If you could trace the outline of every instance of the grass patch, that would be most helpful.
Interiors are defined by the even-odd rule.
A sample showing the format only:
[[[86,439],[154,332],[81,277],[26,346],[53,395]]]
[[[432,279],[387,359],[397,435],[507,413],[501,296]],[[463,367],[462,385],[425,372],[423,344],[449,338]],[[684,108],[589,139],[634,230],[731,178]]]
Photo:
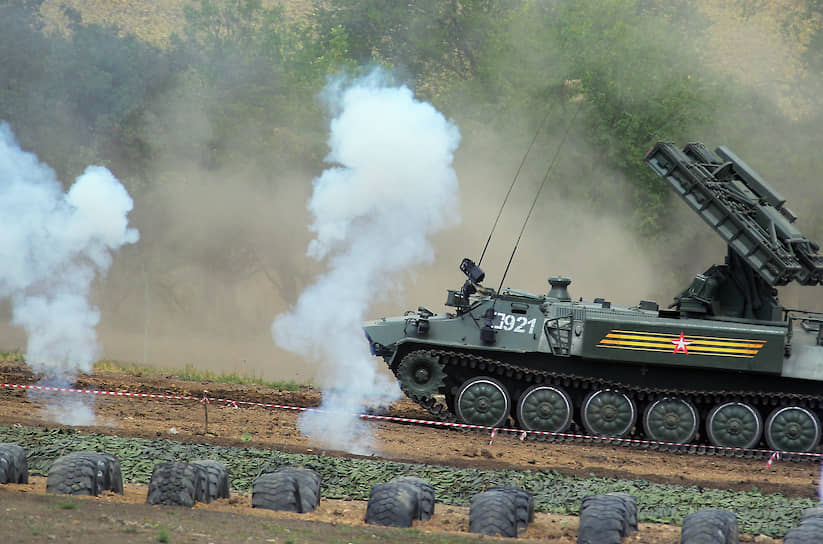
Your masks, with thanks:
[[[123,373],[139,377],[150,375],[160,375],[171,376],[184,381],[204,381],[243,385],[258,385],[280,390],[291,391],[297,391],[306,386],[292,381],[269,381],[255,375],[243,374],[235,372],[224,373],[200,369],[188,363],[183,369],[173,369],[153,367],[145,365],[108,360],[102,360],[95,363],[93,368],[95,372],[104,372]]]
[[[99,373],[113,373],[126,374],[138,377],[157,375],[172,377],[185,381],[203,381],[251,386],[256,385],[286,391],[298,391],[310,385],[287,380],[276,381],[266,380],[257,375],[234,372],[218,372],[200,369],[191,364],[187,364],[183,369],[176,369],[157,367],[130,362],[124,362],[105,359],[94,363],[93,371]],[[25,355],[18,349],[6,351],[0,351],[0,361],[26,364]]]
[[[192,365],[186,365],[182,371],[178,370],[175,374],[180,380],[197,381],[211,381],[221,383],[227,383],[243,385],[260,385],[276,389],[291,391],[298,391],[304,386],[292,381],[267,381],[258,376],[253,375],[241,374],[236,372],[226,373],[219,373],[209,370],[202,370],[198,369]]]
[[[68,510],[72,510],[77,508],[77,503],[74,503],[76,502],[69,500],[65,500],[67,501],[60,501],[57,505],[59,509]]]
[[[169,535],[168,531],[165,527],[161,527],[155,537],[155,541],[158,542],[164,543],[169,542]]]
[[[0,360],[4,361],[11,362],[25,363],[25,357],[23,353],[18,349],[7,351],[0,351]]]

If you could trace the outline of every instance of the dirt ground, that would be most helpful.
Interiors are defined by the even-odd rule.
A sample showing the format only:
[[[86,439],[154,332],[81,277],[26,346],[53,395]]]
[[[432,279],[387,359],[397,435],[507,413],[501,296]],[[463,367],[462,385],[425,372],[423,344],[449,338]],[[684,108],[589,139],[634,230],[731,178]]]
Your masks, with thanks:
[[[128,485],[125,496],[110,495],[94,498],[70,500],[80,506],[63,509],[59,497],[42,497],[46,481],[35,477],[28,486],[7,485],[0,488],[0,506],[11,512],[2,523],[10,530],[16,528],[23,543],[81,538],[90,543],[108,541],[114,532],[122,542],[147,542],[147,534],[161,541],[166,531],[169,542],[235,542],[238,533],[221,534],[226,524],[211,516],[239,516],[251,542],[357,542],[354,531],[365,531],[370,542],[397,541],[396,535],[364,524],[365,502],[324,500],[313,514],[291,514],[250,509],[250,497],[242,495],[189,509],[145,506],[146,486]],[[776,492],[791,496],[815,497],[820,466],[816,463],[777,462],[768,468],[763,460],[730,459],[643,451],[606,445],[551,444],[499,434],[490,447],[488,434],[374,421],[380,457],[391,460],[479,468],[553,469],[565,474],[640,479],[662,483],[742,490],[757,488],[766,493]],[[203,406],[197,401],[95,396],[94,408],[100,425],[79,429],[92,432],[246,447],[250,446],[294,452],[333,455],[348,455],[323,448],[322,444],[311,443],[296,430],[296,411],[258,407],[232,407],[223,403],[209,405],[207,433]],[[321,396],[315,391],[285,392],[259,387],[180,381],[170,377],[103,373],[81,377],[76,387],[112,391],[202,397],[205,389],[210,397],[298,406],[317,406]],[[0,424],[54,427],[39,404],[30,401],[25,392],[0,387]],[[575,542],[577,517],[540,514],[519,540]],[[415,524],[421,535],[445,533],[456,538],[464,534],[469,522],[467,509],[439,504],[433,519]],[[679,527],[645,523],[629,542],[659,544],[679,541]],[[0,384],[33,384],[34,378],[26,368],[14,363],[0,363]],[[426,417],[412,402],[402,401],[391,408],[393,416]],[[765,536],[745,535],[741,542],[773,542]],[[92,524],[100,539],[90,537],[87,525]],[[346,536],[337,535],[338,527],[348,527]],[[284,526],[291,532],[279,533]],[[71,518],[71,523],[58,521]]]

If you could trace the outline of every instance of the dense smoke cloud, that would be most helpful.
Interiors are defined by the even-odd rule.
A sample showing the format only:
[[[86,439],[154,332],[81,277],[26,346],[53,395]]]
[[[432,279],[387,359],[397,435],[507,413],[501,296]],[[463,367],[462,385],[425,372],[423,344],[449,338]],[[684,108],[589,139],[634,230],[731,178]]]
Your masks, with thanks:
[[[314,180],[314,191],[308,206],[314,220],[310,227],[315,236],[308,248],[308,256],[327,262],[329,270],[303,291],[294,309],[276,319],[271,329],[276,343],[317,363],[322,370],[316,372],[318,384],[324,388],[323,412],[306,413],[300,420],[300,429],[306,435],[340,449],[358,453],[372,452],[368,432],[354,415],[369,405],[386,404],[400,397],[396,382],[380,373],[363,336],[361,325],[372,302],[387,297],[400,287],[398,280],[410,266],[433,261],[434,253],[428,239],[430,235],[457,221],[453,211],[458,198],[458,183],[451,163],[460,138],[458,129],[429,104],[415,100],[409,88],[384,86],[378,72],[345,86],[339,82],[327,86],[325,97],[336,116],[331,123],[328,162],[335,164]]]
[[[20,148],[8,124],[2,123],[0,127],[0,261],[0,297],[9,298],[12,304],[12,324],[24,329],[28,336],[26,359],[35,372],[45,374],[49,384],[71,385],[77,372],[89,371],[99,352],[95,329],[101,314],[88,300],[92,282],[96,276],[105,274],[111,264],[113,251],[138,240],[138,231],[128,227],[127,213],[132,209],[132,200],[118,180],[104,167],[90,165],[65,194],[51,167],[39,162],[36,156]],[[63,402],[60,411],[53,410],[60,422],[80,424],[92,421],[94,416],[86,406],[68,406]]]

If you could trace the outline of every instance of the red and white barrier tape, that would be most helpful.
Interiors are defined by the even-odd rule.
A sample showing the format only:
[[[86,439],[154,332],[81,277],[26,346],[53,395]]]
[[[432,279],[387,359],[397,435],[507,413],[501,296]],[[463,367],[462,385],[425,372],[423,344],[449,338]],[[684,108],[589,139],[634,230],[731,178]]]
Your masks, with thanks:
[[[747,453],[770,454],[767,464],[768,468],[785,453],[811,459],[823,459],[823,453],[780,452],[768,450],[699,445],[626,438],[603,437],[577,434],[526,430],[501,427],[494,428],[480,425],[370,414],[354,414],[360,418],[366,420],[384,421],[441,427],[487,431],[490,433],[489,447],[492,445],[498,432],[518,435],[521,442],[529,435],[582,439],[622,444],[632,444],[654,446],[701,448],[707,451],[719,451],[743,454]],[[327,412],[326,410],[285,405],[209,397],[204,393],[204,397],[110,391],[51,387],[45,386],[0,383],[2,388],[70,393],[77,393],[108,396],[156,399],[196,401],[200,403],[225,403],[227,407],[237,408],[242,405],[302,412]]]
[[[771,467],[774,462],[780,460],[781,456],[780,452],[774,451],[769,458],[766,463],[767,467]]]

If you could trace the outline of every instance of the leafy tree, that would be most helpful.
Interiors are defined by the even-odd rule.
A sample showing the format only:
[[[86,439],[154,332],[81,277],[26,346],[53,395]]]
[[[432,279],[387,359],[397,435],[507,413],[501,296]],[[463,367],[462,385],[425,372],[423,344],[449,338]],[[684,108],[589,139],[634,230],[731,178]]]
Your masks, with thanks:
[[[342,30],[348,38],[350,56],[359,64],[380,63],[392,66],[402,78],[419,84],[453,78],[466,80],[472,77],[477,69],[485,42],[496,24],[495,16],[513,2],[488,0],[414,0],[407,2],[387,2],[380,0],[344,0],[331,3],[319,3],[316,9],[319,33],[327,39],[334,36],[334,30]]]
[[[552,12],[559,45],[568,63],[567,78],[579,80],[585,99],[584,111],[589,130],[589,137],[596,147],[635,184],[636,219],[640,231],[649,234],[661,229],[660,218],[668,195],[666,189],[642,162],[642,157],[654,141],[662,139],[680,141],[690,138],[695,128],[709,123],[722,98],[722,90],[715,80],[704,77],[695,45],[696,36],[682,33],[671,15],[662,16],[649,8],[650,3],[616,0],[597,1],[583,0],[559,4]]]

